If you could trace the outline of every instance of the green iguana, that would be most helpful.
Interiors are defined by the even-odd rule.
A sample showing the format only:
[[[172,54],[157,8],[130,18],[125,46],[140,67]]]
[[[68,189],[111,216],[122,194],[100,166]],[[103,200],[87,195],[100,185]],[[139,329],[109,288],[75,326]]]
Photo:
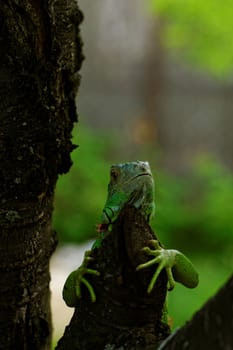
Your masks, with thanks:
[[[100,238],[94,243],[93,248],[99,248],[106,232],[109,232],[111,224],[115,222],[124,206],[127,204],[131,205],[138,209],[148,222],[152,216],[155,208],[154,199],[154,183],[150,167],[148,162],[136,161],[138,162],[129,162],[112,166],[110,172],[110,181],[108,187],[108,196],[102,213],[101,222],[98,226],[98,230],[100,233]],[[157,265],[146,292],[150,293],[153,289],[156,281],[161,271],[165,268],[168,279],[168,289],[171,290],[175,287],[175,281],[179,282],[187,287],[192,288],[196,287],[198,283],[198,275],[190,260],[177,250],[162,248],[156,239],[149,242],[150,246],[144,247],[143,250],[148,256],[148,261],[137,266],[136,271],[145,269],[150,266]],[[82,265],[68,276],[63,289],[63,298],[68,306],[75,307],[77,298],[81,298],[81,284],[85,285],[89,292],[92,302],[95,302],[96,298],[93,288],[86,278],[88,274],[99,276],[99,272],[93,269],[88,268],[88,264],[92,260],[91,251],[86,251]]]

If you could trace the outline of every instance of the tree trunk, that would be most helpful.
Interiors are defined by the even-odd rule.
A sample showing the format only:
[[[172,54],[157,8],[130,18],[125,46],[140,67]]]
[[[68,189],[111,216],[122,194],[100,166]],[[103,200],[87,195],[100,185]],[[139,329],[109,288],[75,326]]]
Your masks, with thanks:
[[[29,349],[50,349],[51,337],[50,298],[49,283],[49,259],[56,246],[56,236],[51,224],[54,189],[59,174],[66,173],[71,165],[70,153],[74,147],[70,141],[73,124],[77,119],[74,99],[79,82],[78,71],[82,62],[81,45],[78,27],[83,17],[78,9],[75,0],[66,1],[2,0],[0,10],[0,152],[1,165],[0,174],[1,185],[0,200],[0,349]]]

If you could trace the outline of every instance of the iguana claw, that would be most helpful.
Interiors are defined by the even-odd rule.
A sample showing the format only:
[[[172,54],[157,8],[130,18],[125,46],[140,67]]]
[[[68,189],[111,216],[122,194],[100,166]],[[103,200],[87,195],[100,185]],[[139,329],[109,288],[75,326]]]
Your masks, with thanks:
[[[76,272],[75,280],[76,284],[75,288],[77,297],[80,298],[82,297],[81,289],[81,285],[84,284],[88,290],[91,298],[91,301],[94,302],[96,301],[96,296],[94,290],[92,286],[85,277],[83,277],[84,275],[89,274],[97,276],[101,275],[100,274],[97,270],[88,269],[84,267],[80,266],[82,267],[78,268],[75,272]]]
[[[72,272],[71,273],[68,277],[64,285],[63,292],[63,298],[68,306],[72,307],[76,306],[77,300],[81,298],[82,296],[81,289],[81,285],[84,284],[88,290],[91,298],[91,301],[94,302],[96,301],[96,296],[94,290],[92,286],[84,276],[84,275],[88,274],[98,276],[101,274],[98,271],[93,269],[87,268],[88,263],[94,259],[89,255],[91,255],[91,251],[86,251],[85,253],[83,262],[81,266],[77,269]]]
[[[159,264],[158,265],[153,275],[148,287],[147,292],[150,293],[153,289],[157,279],[162,269],[165,269],[167,274],[168,280],[168,290],[172,290],[175,286],[175,281],[173,277],[172,270],[172,268],[175,264],[176,251],[174,250],[167,250],[162,248],[157,240],[151,240],[150,243],[153,249],[152,249],[148,247],[144,247],[142,250],[147,254],[155,257],[145,263],[138,265],[136,269],[138,271],[151,266],[155,264]]]

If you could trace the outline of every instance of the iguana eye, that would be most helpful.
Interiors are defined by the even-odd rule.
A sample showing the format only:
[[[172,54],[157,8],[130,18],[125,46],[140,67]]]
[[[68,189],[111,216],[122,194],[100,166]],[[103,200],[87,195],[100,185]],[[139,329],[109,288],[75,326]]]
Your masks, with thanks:
[[[117,180],[119,173],[120,172],[116,169],[111,169],[110,175],[112,180],[115,181]]]

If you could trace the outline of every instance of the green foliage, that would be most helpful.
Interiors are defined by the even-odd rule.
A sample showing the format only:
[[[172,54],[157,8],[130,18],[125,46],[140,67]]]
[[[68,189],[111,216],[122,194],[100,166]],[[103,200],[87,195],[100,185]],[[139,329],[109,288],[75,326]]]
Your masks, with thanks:
[[[217,244],[223,244],[233,240],[233,207],[232,203],[233,195],[233,177],[231,172],[223,167],[216,163],[210,162],[203,160],[200,164],[198,176],[199,176],[199,181],[202,180],[203,193],[202,200],[200,204],[200,214],[203,213],[202,220],[204,234],[209,235],[209,239],[212,237],[213,242]]]
[[[220,76],[225,76],[233,71],[233,44],[232,40],[233,30],[233,11],[232,0],[227,0],[223,2],[216,0],[174,0],[151,0],[152,9],[155,13],[160,15],[165,21],[164,35],[165,41],[168,47],[174,50],[178,50],[190,61],[194,64],[201,67],[214,74]]]
[[[164,175],[158,179],[157,192],[156,196],[158,209],[153,223],[158,232],[159,237],[163,240],[165,244],[176,246],[178,248],[199,252],[202,251],[216,251],[221,248],[223,249],[228,245],[233,245],[233,208],[232,204],[233,192],[233,178],[232,173],[214,161],[209,159],[201,158],[195,166],[192,175],[188,178],[168,177]]]
[[[168,313],[172,320],[172,324],[173,328],[181,326],[192,317],[195,312],[201,308],[210,297],[213,297],[218,290],[226,281],[232,273],[232,266],[233,262],[232,251],[224,254],[218,254],[216,260],[216,256],[209,256],[207,254],[200,256],[192,256],[191,259],[198,271],[200,281],[198,287],[191,290],[182,286],[181,284],[177,283],[174,291],[168,293]]]
[[[106,161],[110,146],[110,141],[107,136],[97,131],[94,132],[86,128],[79,125],[77,130],[74,134],[74,143],[80,143],[81,145],[72,155],[73,164],[69,173],[60,177],[57,185],[55,201],[54,226],[57,230],[62,241],[79,242],[96,236],[96,229],[95,225],[99,222],[101,211],[106,199],[107,187],[109,176],[109,166]]]
[[[175,247],[182,250],[195,252],[208,251],[215,251],[233,244],[233,208],[232,204],[233,192],[233,177],[230,172],[216,162],[209,159],[201,158],[195,165],[191,177],[181,177],[168,175],[156,168],[156,172],[152,170],[155,175],[155,185],[156,211],[152,224],[159,237],[166,247]],[[113,147],[113,140],[106,135],[92,132],[80,126],[75,136],[82,146],[72,153],[74,163],[69,173],[59,179],[56,191],[54,222],[56,228],[62,241],[80,242],[84,240],[97,237],[95,226],[99,221],[107,196],[107,186],[109,179],[109,169],[112,162],[106,162],[109,153]]]
[[[155,179],[156,188],[155,192],[156,204],[156,212],[152,223],[157,234],[166,248],[179,249],[190,257],[200,275],[200,284],[198,288],[190,290],[178,284],[173,292],[169,294],[168,307],[169,313],[173,320],[173,327],[179,326],[189,319],[196,310],[200,308],[207,299],[214,294],[232,272],[233,222],[233,208],[232,204],[233,192],[233,174],[217,162],[203,156],[194,165],[192,175],[188,177],[181,177],[169,175],[158,169],[152,169]],[[61,241],[67,241],[80,242],[84,240],[98,237],[94,226],[98,222],[107,197],[107,184],[109,180],[109,168],[113,161],[105,161],[114,150],[113,145],[114,137],[111,132],[111,141],[108,135],[90,131],[78,125],[78,131],[75,132],[74,142],[83,145],[72,154],[74,163],[69,173],[59,179],[56,193],[54,223]],[[115,153],[114,157],[116,164],[118,161]],[[149,153],[147,158],[152,159]]]

